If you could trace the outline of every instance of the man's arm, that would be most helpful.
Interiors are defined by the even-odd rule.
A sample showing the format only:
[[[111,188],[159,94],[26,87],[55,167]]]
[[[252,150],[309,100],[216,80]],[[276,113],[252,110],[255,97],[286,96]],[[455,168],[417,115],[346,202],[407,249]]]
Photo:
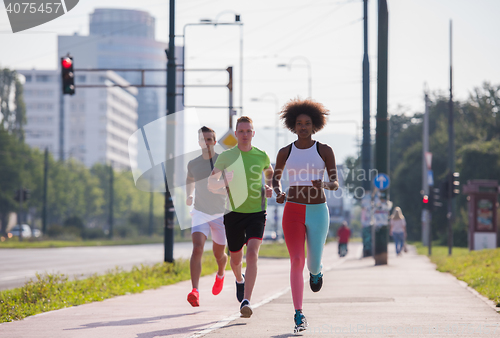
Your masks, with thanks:
[[[220,193],[221,189],[224,189],[226,186],[226,182],[228,183],[232,181],[233,177],[233,172],[227,172],[224,176],[226,177],[221,180],[222,172],[219,168],[214,168],[211,174],[208,178],[208,182],[207,185],[209,191],[213,193]]]
[[[274,173],[273,169],[271,165],[268,166],[270,167],[268,167],[263,170],[265,178],[265,184],[266,196],[267,198],[271,198],[272,196],[272,191],[273,173]]]
[[[186,201],[186,205],[191,206],[193,202],[193,197],[192,195],[194,191],[195,187],[195,182],[194,178],[188,175],[186,178],[186,197],[187,195]]]

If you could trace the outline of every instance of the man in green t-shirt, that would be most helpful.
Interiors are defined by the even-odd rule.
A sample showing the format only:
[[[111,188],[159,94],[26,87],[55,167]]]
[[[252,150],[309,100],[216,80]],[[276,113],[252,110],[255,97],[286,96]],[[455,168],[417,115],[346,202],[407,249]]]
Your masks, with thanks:
[[[255,134],[253,127],[253,122],[249,117],[243,116],[237,120],[235,135],[238,141],[237,146],[223,152],[218,157],[211,175],[208,180],[208,189],[214,192],[226,186],[228,196],[226,203],[226,211],[224,217],[224,222],[228,246],[230,253],[230,264],[236,279],[237,300],[241,302],[240,311],[242,317],[248,318],[253,314],[250,305],[250,300],[256,279],[258,254],[262,240],[266,219],[267,198],[272,197],[272,181],[273,171],[268,155],[263,151],[251,145],[251,141]],[[246,260],[247,267],[244,276],[242,273],[243,247],[246,243],[247,247]],[[262,183],[262,172],[265,176],[265,184]]]

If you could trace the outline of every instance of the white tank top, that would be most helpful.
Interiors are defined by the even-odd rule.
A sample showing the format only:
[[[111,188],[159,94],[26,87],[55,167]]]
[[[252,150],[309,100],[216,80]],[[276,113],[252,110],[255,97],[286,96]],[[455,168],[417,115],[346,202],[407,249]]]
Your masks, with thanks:
[[[319,154],[318,145],[316,141],[310,148],[304,149],[299,149],[292,143],[288,159],[286,161],[285,167],[287,171],[289,180],[289,186],[312,186],[311,180],[324,179],[325,163]]]

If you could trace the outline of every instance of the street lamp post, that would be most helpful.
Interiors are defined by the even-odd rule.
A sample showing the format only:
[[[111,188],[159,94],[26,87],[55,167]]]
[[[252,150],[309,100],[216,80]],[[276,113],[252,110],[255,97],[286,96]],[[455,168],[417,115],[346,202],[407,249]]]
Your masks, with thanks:
[[[298,60],[298,59],[302,60],[306,62],[306,66],[308,69],[308,97],[312,99],[312,79],[311,64],[308,58],[307,58],[303,56],[296,56],[291,58],[289,62],[286,64],[279,64],[276,66],[281,67],[287,67],[289,71],[290,70],[292,66],[294,60]]]
[[[251,101],[258,102],[258,101],[262,102],[266,102],[263,99],[267,96],[269,96],[273,98],[275,105],[275,112],[276,116],[275,121],[275,149],[277,153],[279,149],[279,118],[278,114],[279,108],[279,103],[277,95],[273,93],[268,92],[263,94],[258,98],[252,98]]]
[[[218,22],[218,18],[223,14],[230,12],[233,13],[232,11],[223,11],[217,15],[214,21],[210,19],[203,19],[198,23],[189,23],[184,25],[183,30],[183,36],[179,36],[183,38],[182,68],[182,81],[184,85],[184,80],[186,67],[185,66],[186,44],[186,28],[189,26],[203,26],[210,25],[214,26],[223,25],[236,25],[240,27],[240,91],[240,111],[242,115],[243,109],[243,58],[243,24],[240,15],[235,13],[235,22]],[[182,102],[184,106],[184,90],[182,96]]]

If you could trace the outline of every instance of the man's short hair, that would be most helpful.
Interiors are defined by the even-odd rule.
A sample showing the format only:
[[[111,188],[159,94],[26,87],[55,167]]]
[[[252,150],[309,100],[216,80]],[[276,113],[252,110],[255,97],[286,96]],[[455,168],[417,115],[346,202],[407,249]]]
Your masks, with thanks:
[[[253,128],[253,122],[251,118],[247,116],[241,116],[241,117],[237,119],[236,127],[235,127],[237,131],[238,124],[241,123],[250,123],[252,126],[252,130]]]
[[[216,139],[216,132],[212,129],[208,127],[204,126],[203,126],[198,130],[198,134],[200,135],[205,132],[209,132],[213,133],[214,139],[215,141]]]

